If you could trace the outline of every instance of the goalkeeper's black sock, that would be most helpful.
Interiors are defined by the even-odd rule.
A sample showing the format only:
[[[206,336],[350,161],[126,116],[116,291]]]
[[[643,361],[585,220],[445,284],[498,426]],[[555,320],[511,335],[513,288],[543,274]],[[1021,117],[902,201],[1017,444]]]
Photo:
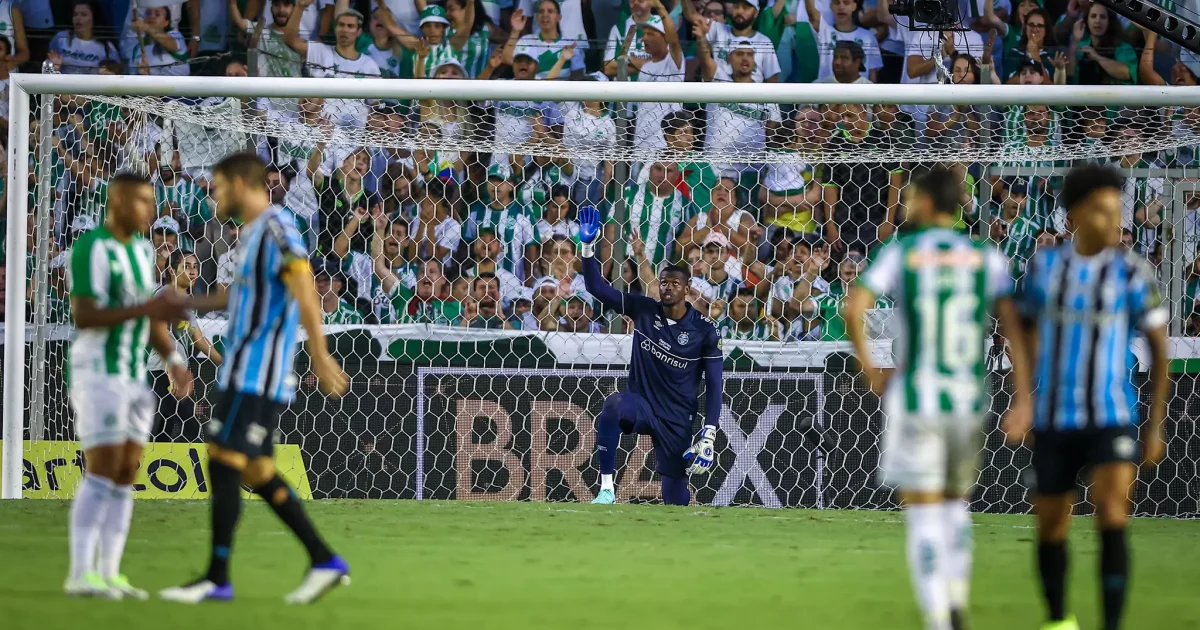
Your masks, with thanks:
[[[613,394],[606,399],[596,421],[596,444],[598,464],[601,473],[610,475],[615,474],[615,464],[621,429],[620,425],[619,408],[621,394]]]
[[[332,560],[333,553],[321,538],[308,518],[301,503],[284,480],[277,474],[269,481],[255,489],[255,493],[264,498],[276,514],[301,542],[310,556],[312,564],[321,564]]]
[[[1047,603],[1050,622],[1062,621],[1065,617],[1065,588],[1067,561],[1067,552],[1066,541],[1053,542],[1049,541],[1039,541],[1037,553],[1039,571],[1044,596]]]
[[[206,579],[218,585],[223,585],[229,582],[228,570],[234,533],[240,516],[241,501],[240,488],[242,472],[214,459],[210,459],[208,469],[211,488],[211,507],[212,549],[209,568]]]
[[[1101,530],[1101,552],[1100,571],[1104,620],[1103,630],[1116,630],[1120,627],[1126,595],[1126,589],[1129,567],[1128,548],[1125,528]]]

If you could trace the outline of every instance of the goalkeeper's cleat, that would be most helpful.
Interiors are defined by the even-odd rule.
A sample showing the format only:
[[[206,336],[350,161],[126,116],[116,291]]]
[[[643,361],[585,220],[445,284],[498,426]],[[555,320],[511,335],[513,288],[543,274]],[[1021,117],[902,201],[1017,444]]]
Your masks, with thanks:
[[[1048,622],[1042,626],[1041,630],[1080,630],[1080,627],[1075,617],[1071,615],[1060,621]]]
[[[107,584],[110,589],[120,594],[123,599],[131,599],[139,601],[144,601],[148,599],[149,595],[147,591],[132,586],[128,580],[124,575],[118,575],[107,580]]]
[[[970,626],[969,625],[967,619],[966,611],[962,609],[952,609],[950,612],[950,622],[952,630],[968,630]]]
[[[64,585],[64,593],[71,597],[92,597],[108,599],[121,599],[122,595],[119,591],[112,589],[98,573],[90,572],[78,578],[68,580]]]
[[[304,605],[313,603],[338,586],[345,586],[350,584],[350,568],[347,562],[339,556],[335,555],[330,561],[319,564],[314,564],[299,587],[284,597],[284,601],[288,604]]]
[[[223,585],[218,585],[206,579],[202,579],[195,582],[182,586],[165,589],[159,593],[159,598],[172,602],[195,605],[207,601],[232,601],[234,593],[231,582]]]
[[[615,493],[613,489],[604,488],[606,489],[601,489],[595,498],[591,503],[594,504],[599,504],[608,505],[615,504]]]

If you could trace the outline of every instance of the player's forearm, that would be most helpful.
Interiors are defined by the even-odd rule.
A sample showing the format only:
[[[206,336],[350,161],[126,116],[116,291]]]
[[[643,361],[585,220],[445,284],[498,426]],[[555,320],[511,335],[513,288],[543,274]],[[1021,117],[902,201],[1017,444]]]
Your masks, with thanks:
[[[294,260],[285,269],[282,279],[288,290],[297,301],[301,325],[307,334],[307,346],[310,356],[317,357],[329,354],[323,328],[324,324],[323,310],[315,286],[315,280],[310,266],[306,260]]]
[[[178,354],[175,344],[167,323],[162,321],[155,321],[151,323],[149,340],[151,345],[165,363],[179,362],[183,360],[182,356]]]
[[[723,394],[723,357],[713,357],[705,360],[704,366],[706,391],[706,399],[704,423],[719,428]]]
[[[1168,373],[1169,362],[1168,349],[1169,342],[1165,326],[1146,333],[1151,359],[1149,378],[1152,399],[1149,411],[1148,423],[1152,429],[1162,430],[1166,413],[1166,402],[1169,396],[1169,389],[1170,383]]]
[[[1015,302],[1010,299],[998,300],[996,307],[1001,334],[1008,340],[1008,351],[1012,368],[1013,384],[1013,397],[1018,400],[1028,400],[1032,393],[1031,366],[1026,337],[1023,333],[1020,319]]]
[[[74,325],[79,329],[102,328],[110,328],[131,320],[147,316],[148,310],[146,304],[125,307],[102,309],[96,307],[92,304],[85,305],[78,299],[72,301],[72,309]]]
[[[873,360],[865,329],[864,315],[867,303],[874,300],[866,290],[855,286],[847,299],[844,309],[844,321],[847,333],[856,354],[864,370],[873,368]]]
[[[228,292],[226,288],[219,286],[216,290],[207,294],[196,296],[192,296],[189,302],[188,308],[196,312],[205,312],[217,310],[223,310],[227,307],[228,301]]]
[[[603,304],[608,307],[620,311],[623,305],[621,293],[615,289],[603,278],[599,262],[592,256],[584,256],[582,263],[585,287],[590,294],[594,296]]]

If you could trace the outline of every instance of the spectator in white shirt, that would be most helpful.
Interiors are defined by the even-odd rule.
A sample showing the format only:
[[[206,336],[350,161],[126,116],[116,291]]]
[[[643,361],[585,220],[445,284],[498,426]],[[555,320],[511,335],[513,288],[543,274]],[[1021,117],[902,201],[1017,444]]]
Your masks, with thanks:
[[[561,16],[557,27],[563,39],[570,41],[579,41],[578,50],[584,50],[588,48],[588,38],[583,19],[583,0],[555,0]],[[518,7],[526,15],[531,15],[538,11],[540,3],[536,0],[520,0]],[[540,20],[533,23],[532,34],[537,35],[541,32],[542,27]]]
[[[72,7],[72,29],[58,33],[51,41],[49,59],[57,65],[61,65],[60,71],[65,74],[97,74],[101,64],[107,61],[120,61],[120,56],[112,43],[97,38],[95,34],[95,21],[98,10],[95,0],[76,0]]]
[[[332,26],[335,12],[335,0],[317,0],[303,8],[299,26],[299,36],[307,41],[316,40],[327,34]],[[265,5],[258,4],[264,0],[246,0],[243,16],[275,15],[275,0],[265,0]]]
[[[869,84],[873,82],[862,75],[862,71],[864,67],[864,50],[856,41],[843,40],[836,43],[833,50],[831,62],[831,74],[817,79],[816,83],[836,83]]]
[[[356,47],[357,38],[361,35],[364,20],[362,14],[353,10],[348,10],[337,16],[335,22],[336,47],[332,47],[319,42],[309,42],[299,36],[299,23],[304,11],[315,0],[297,0],[297,10],[293,11],[285,30],[285,42],[292,50],[305,57],[310,74],[315,77],[380,77],[379,67],[371,57],[358,51]],[[323,116],[340,126],[361,129],[366,126],[370,111],[369,102],[357,99],[326,99],[323,110]]]
[[[152,75],[186,76],[191,73],[187,62],[188,52],[183,36],[179,31],[171,28],[169,11],[167,7],[157,7],[144,10],[143,19],[134,20],[131,26],[132,31],[138,35],[139,41],[132,51],[132,64],[141,75]]]
[[[526,26],[528,19],[520,9],[513,13],[511,20],[512,31],[503,49],[503,60],[508,63],[513,63],[515,50],[519,47],[535,59],[538,64],[537,79],[544,79],[559,60],[564,48],[571,45],[581,50],[587,48],[586,39],[570,39],[560,30],[561,14],[557,0],[539,0],[536,6],[536,19],[539,29],[537,34],[519,36]],[[581,73],[585,70],[583,54],[570,58],[570,74]]]
[[[628,56],[632,57],[647,58],[640,27],[646,24],[654,14],[651,10],[651,0],[629,0],[630,16],[622,23],[615,24],[610,32],[606,45],[604,57],[604,73],[611,78],[616,78],[618,69],[616,60],[621,50],[625,50]],[[632,31],[632,39],[626,47],[622,48],[623,43]]]
[[[728,12],[730,24],[716,23],[702,16],[690,1],[682,2],[685,15],[695,28],[694,33],[704,33],[696,37],[706,39],[711,49],[711,55],[720,69],[727,73],[731,73],[729,60],[736,45],[741,46],[743,42],[748,41],[754,54],[754,63],[752,75],[753,82],[779,82],[780,67],[774,43],[765,35],[755,29],[759,13],[759,0],[736,0]]]
[[[657,14],[650,17],[642,28],[642,36],[647,58],[628,57],[630,68],[637,73],[638,82],[682,82],[684,78],[684,57],[676,30],[660,0],[651,0]],[[667,114],[682,109],[682,104],[677,102],[644,102],[638,104],[635,135],[635,145],[641,149],[661,149],[667,146],[661,127],[661,121]],[[636,29],[629,29],[621,50],[626,50]]]
[[[705,150],[711,153],[741,153],[763,151],[767,132],[780,126],[782,119],[778,105],[767,103],[710,103],[707,107]],[[719,67],[704,39],[700,39],[698,48],[701,59],[703,75],[706,81],[745,83],[755,82],[754,77],[757,53],[755,43],[747,39],[741,39],[732,44],[727,64],[729,71]],[[754,168],[748,164],[714,164],[713,168],[719,172],[726,171],[745,172]]]
[[[883,64],[877,41],[873,33],[854,24],[854,15],[856,5],[854,0],[832,0],[831,7],[834,16],[833,23],[825,22],[821,13],[814,8],[814,0],[804,0],[811,21],[811,25],[817,36],[818,53],[821,57],[818,80],[832,76],[832,56],[837,43],[845,41],[856,43],[863,49],[866,59],[866,67],[861,75],[872,81],[877,80],[877,73]]]

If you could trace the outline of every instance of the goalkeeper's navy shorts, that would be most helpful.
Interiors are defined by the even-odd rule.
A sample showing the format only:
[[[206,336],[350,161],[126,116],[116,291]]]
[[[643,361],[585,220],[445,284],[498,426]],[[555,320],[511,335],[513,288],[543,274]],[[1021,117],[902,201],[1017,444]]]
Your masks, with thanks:
[[[218,446],[241,453],[252,459],[273,456],[274,437],[283,405],[264,396],[231,391],[219,392],[219,400],[215,406],[206,428],[207,441]]]
[[[620,397],[619,408],[621,430],[625,433],[651,436],[655,448],[656,462],[656,471],[663,476],[672,477],[686,477],[686,469],[689,464],[683,459],[683,455],[692,445],[693,420],[690,416],[686,418],[663,418],[656,415],[645,398],[635,393],[623,392],[616,395]]]

